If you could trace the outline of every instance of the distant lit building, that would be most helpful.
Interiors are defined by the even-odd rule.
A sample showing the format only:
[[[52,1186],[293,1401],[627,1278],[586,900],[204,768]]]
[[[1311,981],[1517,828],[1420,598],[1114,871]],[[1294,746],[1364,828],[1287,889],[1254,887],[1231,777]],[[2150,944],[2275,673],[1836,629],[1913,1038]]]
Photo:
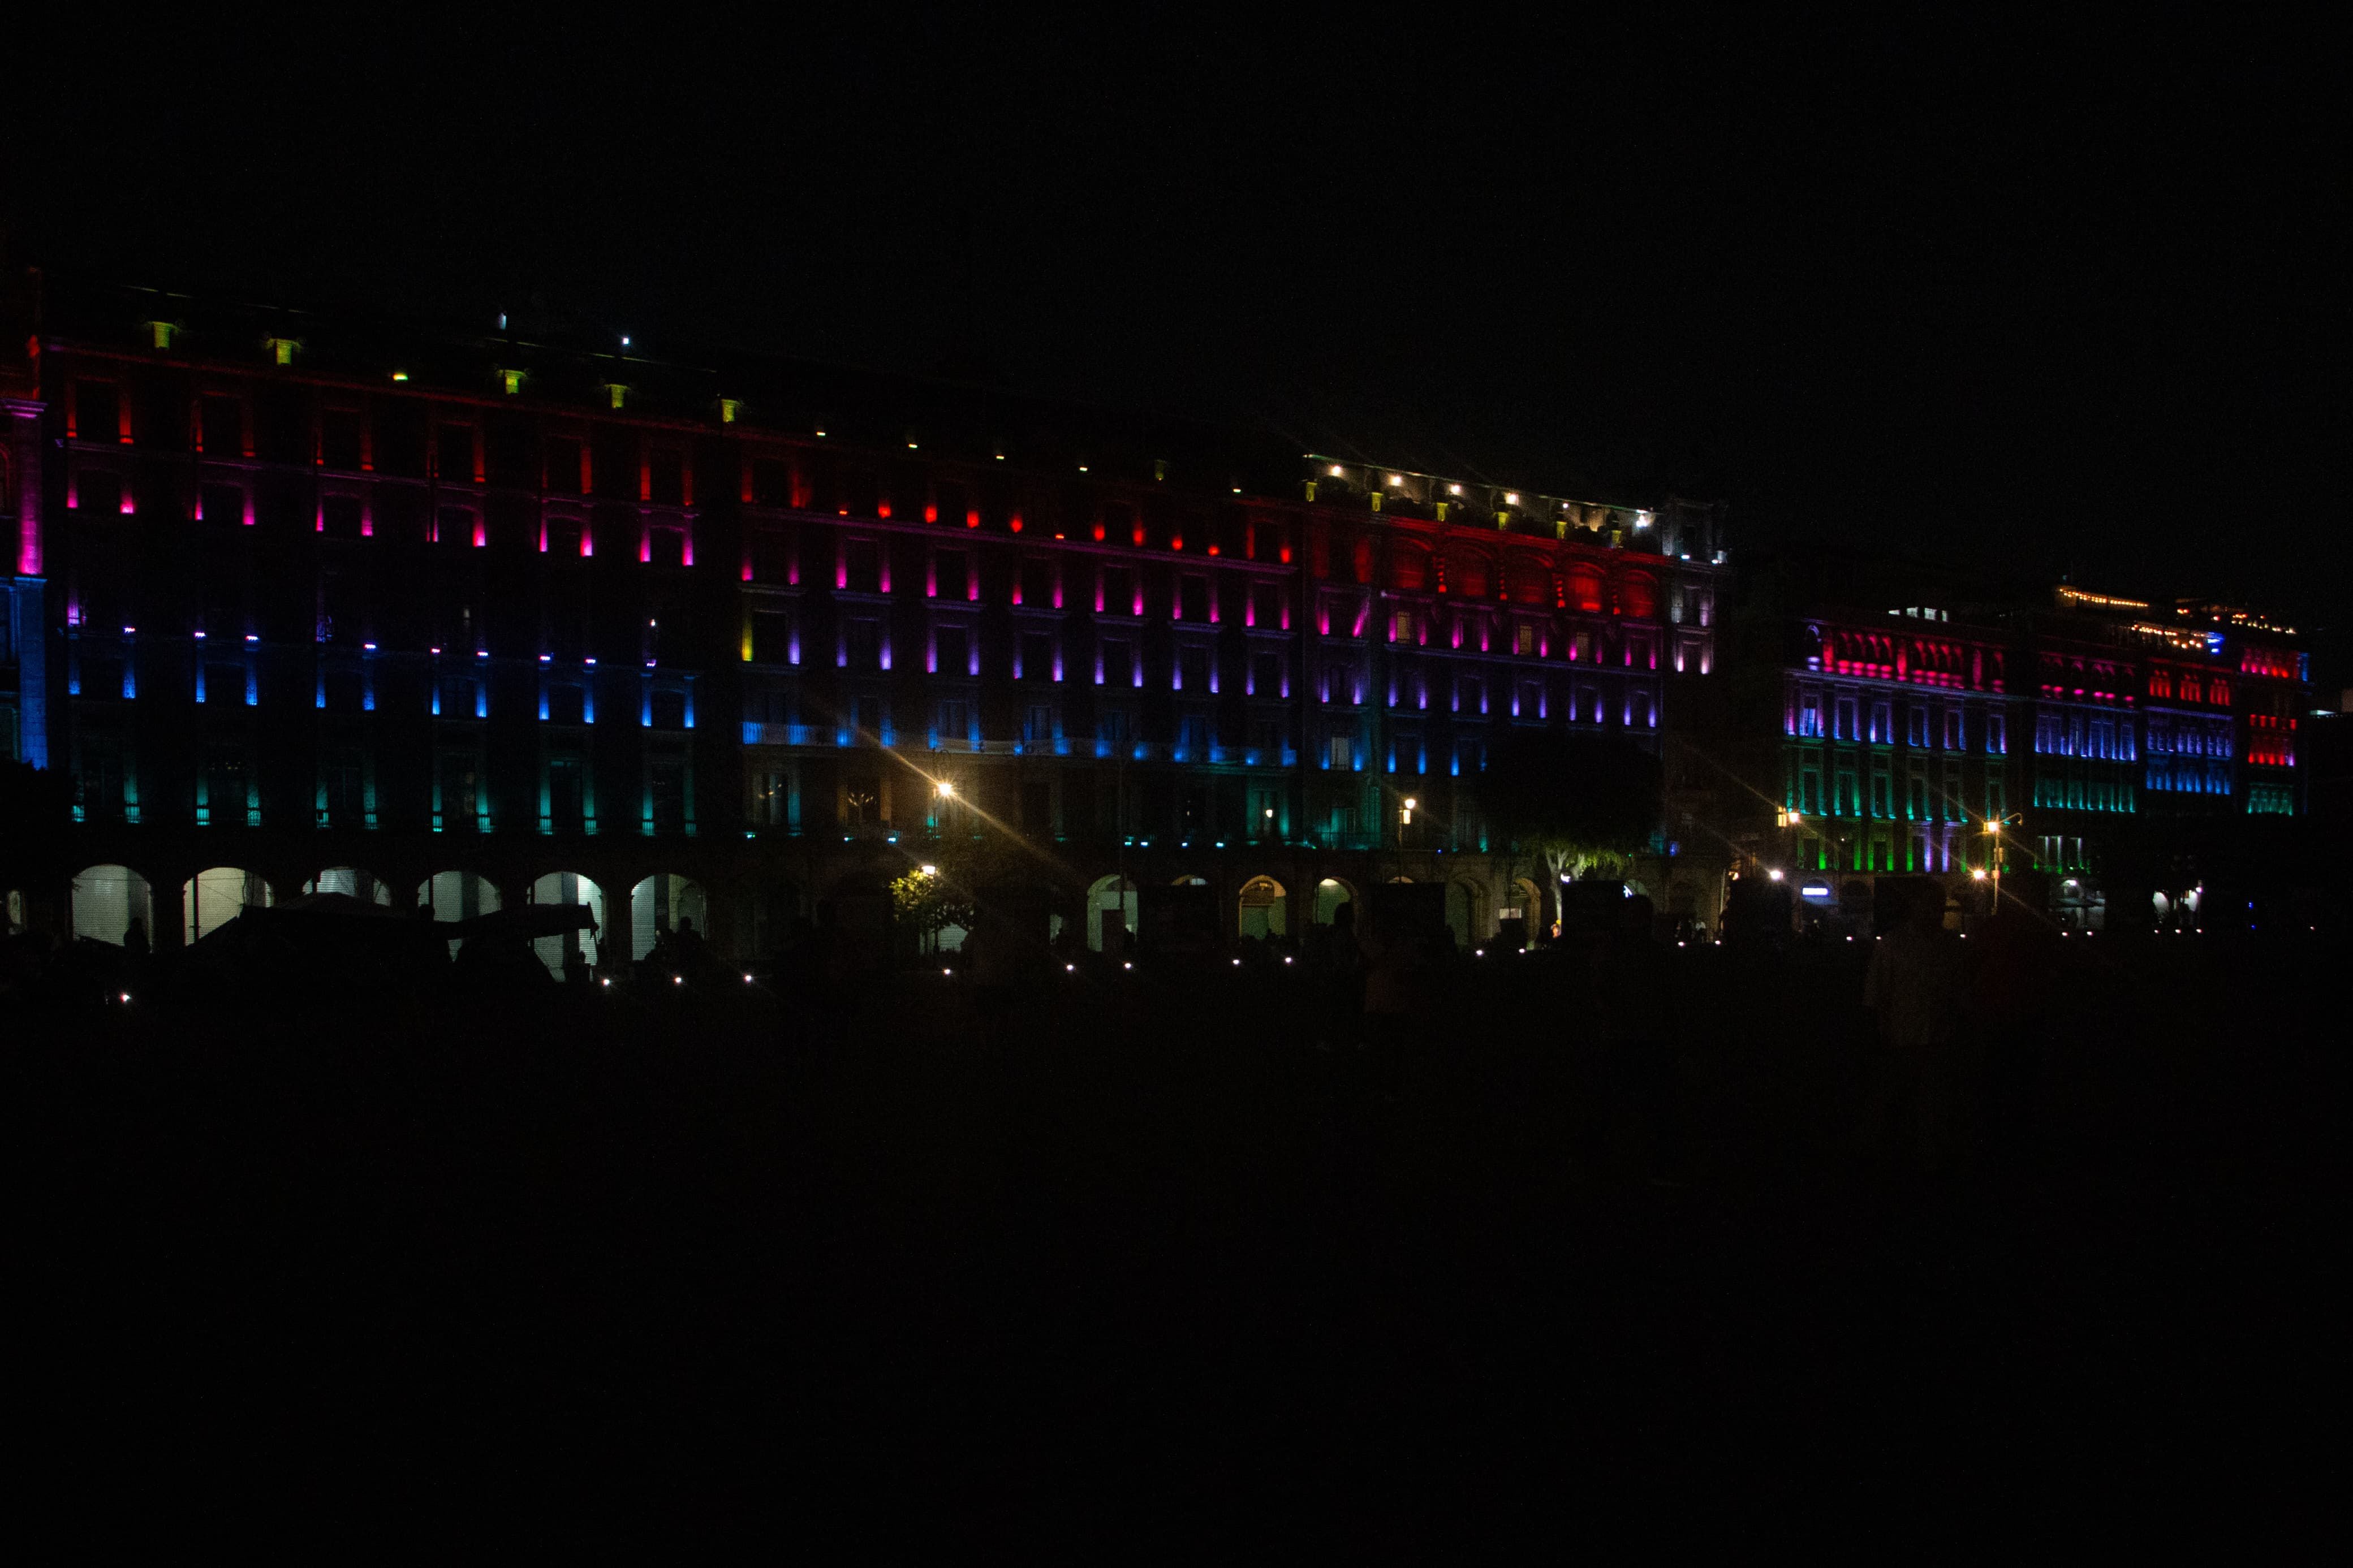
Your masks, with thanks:
[[[2307,659],[2293,631],[2242,609],[2188,600],[2166,608],[2062,585],[2049,605],[1976,605],[1963,612],[1918,607],[1799,614],[1787,621],[1780,681],[1778,807],[1770,838],[1750,833],[1750,866],[1808,872],[1813,900],[1852,905],[1878,873],[1980,878],[1997,865],[2050,872],[2052,907],[2066,923],[2097,927],[2105,918],[2103,872],[2126,849],[2146,860],[2192,822],[2302,813],[2306,803],[2296,752],[2300,718],[2310,707]]]

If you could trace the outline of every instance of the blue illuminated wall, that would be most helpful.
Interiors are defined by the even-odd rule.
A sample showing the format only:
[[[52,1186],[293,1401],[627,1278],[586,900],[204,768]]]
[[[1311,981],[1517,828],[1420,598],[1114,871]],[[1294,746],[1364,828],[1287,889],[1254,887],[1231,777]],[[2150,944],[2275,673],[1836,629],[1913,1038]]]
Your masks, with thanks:
[[[17,576],[0,585],[0,748],[9,759],[45,768],[50,764],[46,682],[45,583],[42,578]]]

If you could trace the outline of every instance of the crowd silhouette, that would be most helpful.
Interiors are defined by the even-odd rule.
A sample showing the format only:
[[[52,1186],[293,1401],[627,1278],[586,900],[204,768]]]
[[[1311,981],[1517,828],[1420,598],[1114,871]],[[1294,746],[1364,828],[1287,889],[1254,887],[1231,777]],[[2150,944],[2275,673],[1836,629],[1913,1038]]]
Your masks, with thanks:
[[[2274,1375],[2309,1322],[2336,1079],[2309,1011],[2325,993],[2325,952],[2301,940],[2065,942],[2026,910],[1960,910],[1926,879],[1886,896],[1863,937],[1698,943],[1635,896],[1523,952],[1466,950],[1447,931],[1358,915],[1167,960],[1113,925],[1102,951],[985,907],[956,950],[883,968],[839,920],[792,921],[756,966],[725,963],[685,919],[632,963],[617,941],[552,974],[523,932],[489,931],[452,963],[431,921],[398,963],[272,930],[261,979],[340,963],[331,983],[278,992],[191,984],[185,953],[16,939],[5,979],[15,1147],[39,1203],[19,1258],[48,1357],[24,1405],[62,1441],[93,1441],[129,1391],[195,1467],[217,1460],[194,1435],[221,1420],[271,1431],[276,1478],[324,1461],[301,1434],[354,1430],[381,1465],[662,1442],[674,1455],[887,1491],[918,1473],[962,1497],[1198,1495],[1202,1488],[1363,1498],[1442,1485],[1547,1498],[1562,1482],[1743,1459],[1747,1476],[1802,1486],[1825,1466],[1875,1485],[1941,1465],[1990,1488],[2035,1484],[2063,1434],[2094,1421],[2103,1443],[2074,1457],[2071,1485],[2168,1462],[2168,1447]],[[2261,1299],[2266,1332],[2231,1328]]]

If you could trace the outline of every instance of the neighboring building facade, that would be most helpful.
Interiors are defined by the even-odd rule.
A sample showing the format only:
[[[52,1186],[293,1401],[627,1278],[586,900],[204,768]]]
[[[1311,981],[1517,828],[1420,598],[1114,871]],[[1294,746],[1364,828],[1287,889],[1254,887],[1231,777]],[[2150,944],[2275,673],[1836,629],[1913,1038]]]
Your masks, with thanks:
[[[2010,654],[2000,639],[1952,624],[1945,612],[1914,610],[1909,616],[1873,620],[1858,615],[1810,616],[1794,628],[1796,645],[1782,680],[1780,818],[1789,864],[1806,872],[1963,873],[1989,864],[1984,823],[2010,815]]]
[[[1726,559],[1715,510],[1668,499],[1652,510],[1599,506],[1266,448],[1246,438],[735,355],[692,366],[544,346],[518,333],[464,341],[119,289],[57,295],[8,381],[0,500],[16,548],[1,686],[11,755],[64,770],[76,783],[76,930],[111,941],[137,915],[164,946],[204,934],[248,902],[327,889],[461,915],[509,902],[586,900],[639,953],[684,914],[745,957],[771,949],[787,921],[905,870],[906,843],[985,820],[1018,830],[1092,938],[1141,882],[1199,879],[1219,887],[1230,931],[1294,927],[1375,881],[1442,879],[1458,935],[1481,941],[1503,913],[1547,901],[1480,820],[1475,783],[1494,737],[1512,725],[1574,727],[1657,744],[1669,677],[1709,671]]]
[[[2047,872],[2052,910],[2067,925],[2095,930],[2106,921],[2102,873],[2121,858],[2192,840],[2186,828],[2232,816],[2299,816],[2306,807],[2296,753],[2299,717],[2310,708],[2307,659],[2293,632],[2244,610],[2189,600],[2167,608],[2062,585],[2050,607],[1854,611],[1799,616],[1788,625],[1780,686],[1778,807],[1771,835],[1749,828],[1746,870],[1802,873],[1809,900],[1854,909],[1878,873],[1980,879],[1998,867]],[[2196,913],[2195,867],[2171,870],[2179,886],[2149,889],[2168,912],[2186,893]]]

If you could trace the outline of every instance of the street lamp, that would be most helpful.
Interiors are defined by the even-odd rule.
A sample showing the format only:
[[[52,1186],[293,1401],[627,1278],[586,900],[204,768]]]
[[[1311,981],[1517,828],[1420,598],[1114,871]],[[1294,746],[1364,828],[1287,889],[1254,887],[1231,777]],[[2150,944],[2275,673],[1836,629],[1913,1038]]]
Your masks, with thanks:
[[[2000,880],[2003,857],[2001,851],[2001,835],[2004,825],[2019,820],[2016,813],[2001,817],[1988,816],[1983,831],[1989,838],[1988,851],[1989,871],[1977,873],[1979,878],[1989,874],[1995,907],[1999,909],[2000,899]]]

